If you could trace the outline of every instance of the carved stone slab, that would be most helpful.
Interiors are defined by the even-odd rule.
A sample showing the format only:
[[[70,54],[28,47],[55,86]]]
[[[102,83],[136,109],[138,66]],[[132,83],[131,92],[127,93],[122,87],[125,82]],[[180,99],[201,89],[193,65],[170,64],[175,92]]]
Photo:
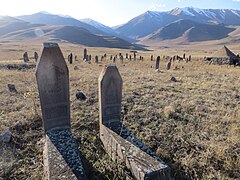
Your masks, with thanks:
[[[59,129],[70,128],[70,110],[69,87],[69,74],[67,66],[62,53],[57,43],[44,43],[43,51],[40,59],[37,64],[36,71],[36,76],[42,112],[45,133],[52,129]]]
[[[109,65],[105,67],[104,67],[99,77],[99,101],[100,123],[100,127],[102,124],[110,128],[116,126],[120,123],[121,108],[122,90],[122,79],[120,75],[116,66],[114,65]]]
[[[110,155],[114,162],[120,163],[123,162],[131,172],[134,178],[140,180],[150,179],[153,180],[167,180],[171,179],[170,170],[170,168],[165,164],[161,162],[155,158],[151,156],[120,136],[110,129],[103,125],[101,129],[100,135],[101,141],[102,141],[107,152]]]

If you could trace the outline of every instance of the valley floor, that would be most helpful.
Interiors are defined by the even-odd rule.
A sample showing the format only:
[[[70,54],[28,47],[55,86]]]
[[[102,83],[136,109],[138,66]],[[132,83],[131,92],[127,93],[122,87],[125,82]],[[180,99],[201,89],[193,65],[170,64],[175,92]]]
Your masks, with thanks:
[[[124,63],[116,62],[118,68],[123,80],[123,96],[122,107],[123,123],[140,139],[172,168],[172,175],[177,179],[237,179],[240,175],[240,88],[240,67],[209,65],[203,63],[202,58],[213,51],[212,50],[172,49],[160,49],[155,51],[139,52],[138,56],[143,56],[145,61],[128,61],[124,59]],[[34,68],[23,70],[9,70],[1,67],[0,72],[0,133],[8,129],[14,134],[10,144],[0,144],[0,179],[41,179],[43,169],[42,154],[44,142],[40,107]],[[104,64],[110,63],[109,54],[115,55],[121,52],[124,56],[128,50],[96,48],[87,48],[91,56],[107,54],[107,61],[103,61],[101,66],[95,63],[87,64],[82,61],[83,47],[66,44],[59,44],[65,57],[71,52],[78,57],[79,61],[68,66],[70,74],[71,123],[73,134],[79,146],[80,151],[83,157],[88,176],[92,179],[122,179],[121,171],[123,167],[114,164],[104,150],[99,138],[98,77]],[[41,45],[30,45],[24,44],[15,46],[11,45],[1,45],[0,56],[0,68],[2,64],[22,63],[22,55],[24,51],[28,51],[30,55],[37,50],[40,56]],[[192,56],[192,61],[188,63],[182,62],[174,62],[170,71],[165,70],[166,61],[161,58],[165,55],[171,56],[185,53]],[[160,72],[155,72],[155,61],[150,61],[150,55],[161,55]],[[87,97],[87,101],[78,101],[75,97],[77,90],[83,91]],[[10,93],[7,88],[7,84],[15,84],[18,93]],[[170,80],[172,76],[176,77],[177,83]],[[33,58],[30,63],[34,64]],[[76,65],[79,69],[75,70]]]

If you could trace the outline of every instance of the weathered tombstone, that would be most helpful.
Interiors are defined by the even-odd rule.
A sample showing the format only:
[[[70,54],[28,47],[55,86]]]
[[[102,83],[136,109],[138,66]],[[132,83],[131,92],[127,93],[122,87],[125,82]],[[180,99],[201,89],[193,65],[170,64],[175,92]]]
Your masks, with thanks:
[[[151,55],[151,61],[153,61],[153,55]]]
[[[170,174],[170,168],[158,157],[139,140],[122,124],[121,119],[121,110],[122,88],[122,79],[115,65],[107,65],[102,71],[98,79],[99,93],[100,137],[106,151],[111,157],[114,162],[119,163],[124,163],[127,169],[131,171],[131,178],[142,180],[153,179],[171,179]]]
[[[91,54],[87,56],[89,61],[91,61]]]
[[[69,74],[67,66],[62,53],[60,49],[56,43],[44,43],[44,48],[40,59],[37,64],[36,71],[36,76],[42,112],[43,122],[46,140],[44,146],[43,156],[44,168],[44,179],[50,180],[51,179],[71,179],[75,180],[80,179],[87,179],[84,173],[83,165],[81,159],[77,144],[76,145],[75,141],[72,136],[70,125],[70,110],[69,87]]]
[[[185,59],[185,55],[186,56],[184,52],[183,57],[183,59]]]
[[[37,63],[38,57],[39,57],[37,52],[34,52],[34,58]]]
[[[130,54],[130,58],[129,56],[130,60],[130,62],[132,58]]]
[[[45,132],[48,132],[49,130],[56,129],[70,128],[70,110],[69,87],[69,74],[67,66],[62,53],[57,43],[44,43],[44,48],[40,60],[37,64],[36,70],[36,74],[37,82],[40,98],[43,119],[43,123]]]
[[[156,64],[155,69],[158,70],[159,70],[160,66],[160,56],[158,56],[156,60]]]
[[[95,56],[95,63],[98,63],[98,56]]]
[[[134,60],[136,60],[136,52],[134,52]]]
[[[29,60],[28,53],[26,52],[24,52],[23,57],[24,62],[29,62]]]
[[[171,63],[172,59],[171,57],[169,61],[166,65],[166,70],[170,70],[171,66]]]
[[[105,66],[105,67],[102,71],[99,77],[99,99],[100,105],[99,103],[100,108],[99,113],[100,111],[100,129],[102,124],[110,128],[113,127],[118,126],[120,122],[121,109],[122,89],[122,79],[120,75],[116,66],[114,65],[108,65],[110,66]]]
[[[73,56],[71,52],[68,56],[69,65],[70,64],[72,64],[72,58]]]
[[[75,58],[75,62],[77,62],[78,61],[77,56],[76,54],[74,60]]]
[[[116,59],[115,55],[113,58],[113,62],[115,63]]]
[[[110,57],[110,60],[112,60],[112,54]]]
[[[84,48],[84,55],[83,59],[87,59],[87,50],[88,49]]]
[[[121,55],[120,58],[121,63],[123,63],[123,55]]]
[[[103,55],[101,58],[101,61],[103,61],[104,57]]]
[[[126,59],[128,59],[128,53],[126,53]]]
[[[191,55],[189,55],[189,59],[187,60],[191,61]]]

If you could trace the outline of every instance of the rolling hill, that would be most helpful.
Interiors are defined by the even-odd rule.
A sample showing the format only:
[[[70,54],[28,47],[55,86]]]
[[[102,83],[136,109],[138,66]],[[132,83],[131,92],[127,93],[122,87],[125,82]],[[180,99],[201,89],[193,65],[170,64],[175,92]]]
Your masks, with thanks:
[[[94,34],[107,35],[107,34],[100,30],[96,28],[95,27],[68,16],[63,16],[50,14],[45,12],[41,12],[33,14],[15,17],[17,18],[33,24],[37,24],[56,25],[60,25],[71,26],[75,26],[83,28],[89,31]]]
[[[216,40],[220,39],[225,38],[227,37],[229,33],[235,30],[235,28],[229,28],[222,25],[205,24],[194,22],[196,21],[188,20],[178,20],[162,28],[161,28],[153,34],[148,37],[147,39],[155,41],[176,39],[183,36],[186,41],[190,42],[201,41]]]

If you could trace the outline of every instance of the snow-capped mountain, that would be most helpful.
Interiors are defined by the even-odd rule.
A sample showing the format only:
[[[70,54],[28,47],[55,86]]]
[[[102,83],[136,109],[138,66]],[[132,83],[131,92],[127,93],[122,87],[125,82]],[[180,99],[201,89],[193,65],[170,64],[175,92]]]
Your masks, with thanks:
[[[105,33],[109,35],[115,36],[125,40],[129,42],[134,42],[134,40],[123,35],[111,28],[99,22],[89,18],[85,18],[87,19],[80,19],[81,22],[88,24]]]
[[[89,18],[85,18],[87,19],[81,19],[79,20],[87,24],[91,25],[100,30],[109,34],[116,34],[114,30],[111,28],[101,23]]]
[[[236,26],[240,25],[240,10],[226,9],[202,9],[191,7],[186,7],[184,8],[176,8],[170,11],[166,12],[148,11],[134,18],[127,23],[122,26],[118,27],[116,30],[122,34],[129,37],[136,38],[140,38],[150,34],[159,29],[169,24],[181,19],[186,19],[194,21],[199,23],[210,24],[222,24],[227,26],[232,25]]]

